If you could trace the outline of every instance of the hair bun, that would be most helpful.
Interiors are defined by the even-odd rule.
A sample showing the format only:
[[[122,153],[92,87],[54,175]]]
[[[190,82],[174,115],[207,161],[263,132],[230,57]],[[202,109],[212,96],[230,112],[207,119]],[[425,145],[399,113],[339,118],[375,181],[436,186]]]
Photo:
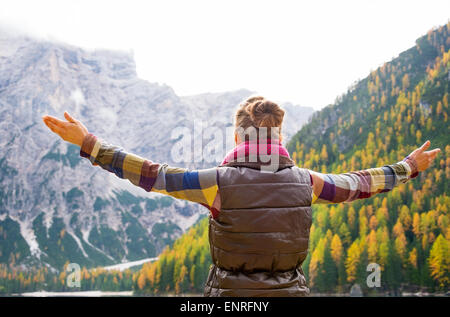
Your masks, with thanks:
[[[246,140],[247,136],[242,134],[245,130],[252,127],[258,129],[262,127],[270,128],[274,127],[277,129],[267,129],[267,138],[274,138],[276,139],[281,137],[281,129],[285,111],[275,103],[266,99],[261,96],[253,96],[248,98],[240,104],[235,116],[235,122],[236,132],[239,133],[241,140]]]
[[[248,105],[247,109],[246,109],[255,127],[280,127],[283,120],[284,115],[284,111],[275,103],[268,100],[262,99],[264,100],[257,100],[252,103]]]

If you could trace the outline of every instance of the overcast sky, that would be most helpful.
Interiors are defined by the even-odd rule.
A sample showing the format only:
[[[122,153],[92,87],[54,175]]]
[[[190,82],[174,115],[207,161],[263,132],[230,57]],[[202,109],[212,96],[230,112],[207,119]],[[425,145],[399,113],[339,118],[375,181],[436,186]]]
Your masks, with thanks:
[[[147,81],[170,84],[178,95],[188,95],[207,92],[218,92],[242,88],[250,89],[278,102],[288,101],[305,106],[312,106],[318,109],[334,101],[337,96],[345,92],[353,82],[415,44],[415,39],[424,34],[433,27],[446,24],[450,17],[450,1],[429,0],[425,1],[380,0],[376,1],[268,1],[230,0],[224,1],[204,0],[119,1],[81,0],[74,1],[56,0],[23,1],[19,0],[1,0],[0,13],[0,27],[7,25],[47,39],[56,39],[87,48],[108,48],[134,51],[138,75]]]

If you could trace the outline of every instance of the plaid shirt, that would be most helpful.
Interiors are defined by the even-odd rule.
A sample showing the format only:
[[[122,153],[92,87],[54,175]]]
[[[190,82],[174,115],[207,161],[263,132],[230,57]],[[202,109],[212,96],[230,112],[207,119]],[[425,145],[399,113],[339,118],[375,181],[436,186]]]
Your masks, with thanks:
[[[218,214],[220,207],[220,200],[219,187],[217,181],[217,167],[207,169],[195,170],[168,166],[168,164],[159,164],[125,151],[121,147],[109,144],[90,133],[84,139],[80,151],[81,156],[89,159],[93,165],[97,165],[123,179],[127,179],[133,184],[140,187],[149,192],[156,192],[202,204],[209,209],[214,217]],[[378,193],[386,192],[418,175],[416,162],[408,156],[402,161],[394,164],[381,167],[339,174],[325,174],[309,170],[313,189],[312,203],[332,203],[349,202],[358,199],[368,198]]]

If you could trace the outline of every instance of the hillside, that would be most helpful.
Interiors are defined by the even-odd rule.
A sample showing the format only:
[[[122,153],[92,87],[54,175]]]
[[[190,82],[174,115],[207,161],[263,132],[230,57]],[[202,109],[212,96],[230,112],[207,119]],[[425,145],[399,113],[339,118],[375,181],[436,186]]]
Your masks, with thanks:
[[[310,253],[303,266],[313,292],[348,292],[353,283],[359,283],[365,292],[389,292],[393,294],[410,290],[446,291],[449,285],[450,225],[448,188],[450,172],[450,131],[448,121],[449,108],[450,54],[450,23],[430,31],[416,41],[416,45],[372,72],[365,78],[356,83],[334,103],[315,113],[310,121],[292,139],[288,146],[290,153],[299,166],[323,172],[337,173],[368,168],[398,162],[428,138],[434,147],[441,147],[442,151],[435,166],[415,179],[386,194],[380,194],[370,199],[347,204],[314,206],[314,218],[311,230]],[[199,267],[204,268],[210,263],[210,257],[205,258],[208,248],[206,218],[187,235],[176,241],[173,248],[168,248],[161,254],[158,262],[146,264],[136,276],[136,291],[141,293],[156,294],[163,292],[201,292],[205,278],[205,271],[199,271]],[[367,264],[373,262],[381,266],[381,289],[370,289],[366,288]]]
[[[442,151],[436,164],[417,178],[387,194],[349,204],[316,207],[311,236],[311,252],[305,264],[310,283],[315,290],[341,289],[351,282],[365,285],[366,269],[367,264],[373,262],[380,264],[382,271],[382,288],[391,290],[424,289],[447,289],[449,281],[449,258],[450,225],[448,188],[450,172],[450,131],[448,121],[449,76],[450,64],[450,23],[430,32],[416,41],[416,46],[402,53],[398,57],[374,71],[366,78],[356,83],[348,92],[337,99],[336,103],[325,108],[293,137],[289,145],[289,150],[299,165],[323,172],[339,173],[393,163],[402,159],[429,138],[433,147],[440,147]]]

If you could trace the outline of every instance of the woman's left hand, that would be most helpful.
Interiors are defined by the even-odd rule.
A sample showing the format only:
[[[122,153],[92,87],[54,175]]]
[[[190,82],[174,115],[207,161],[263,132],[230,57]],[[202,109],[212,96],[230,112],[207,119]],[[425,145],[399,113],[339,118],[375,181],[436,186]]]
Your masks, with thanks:
[[[60,136],[63,140],[79,146],[81,147],[85,136],[88,134],[87,128],[78,120],[69,115],[69,113],[65,110],[64,115],[67,121],[60,120],[57,118],[52,116],[46,115],[42,117],[44,122],[51,131]]]
[[[429,147],[431,143],[428,139],[420,148],[418,148],[412,152],[409,156],[415,160],[417,165],[418,172],[421,172],[425,170],[430,167],[437,155],[441,150],[438,148],[428,151],[426,151]]]

